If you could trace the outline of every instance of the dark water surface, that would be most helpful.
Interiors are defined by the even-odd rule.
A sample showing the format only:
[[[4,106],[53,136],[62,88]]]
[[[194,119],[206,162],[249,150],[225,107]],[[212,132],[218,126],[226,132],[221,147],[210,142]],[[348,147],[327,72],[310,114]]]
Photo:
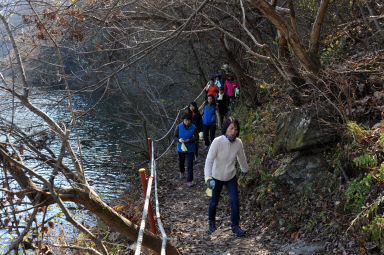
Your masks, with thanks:
[[[121,140],[130,141],[126,125],[121,120],[103,115],[106,111],[97,106],[98,114],[89,114],[84,116],[77,124],[78,135],[82,142],[82,160],[84,167],[86,176],[90,184],[106,202],[111,202],[129,187],[127,173],[134,171],[128,167],[129,162],[121,161],[121,156],[126,156],[133,159],[134,152],[128,148],[121,145],[121,142],[113,137],[117,137]],[[25,129],[32,133],[42,132],[35,140],[43,139],[49,137],[53,137],[51,131],[45,126],[41,126],[43,122],[35,115],[31,113],[20,105],[17,101],[12,102],[11,98],[5,96],[4,92],[0,92],[0,116],[11,122],[13,110],[9,106],[16,105],[13,120],[17,126],[27,128]],[[65,96],[65,92],[51,92],[40,93],[31,97],[31,101],[37,106],[49,114],[54,120],[69,123],[71,114],[68,108],[68,100],[59,101]],[[70,236],[80,234],[63,220],[63,216],[54,218],[55,224],[61,228],[57,227],[50,234],[54,239],[56,235]],[[75,95],[73,101],[76,111],[82,110],[86,110],[95,103],[85,96]],[[71,211],[79,221],[83,221],[89,226],[95,226],[96,219],[91,215],[83,211],[75,209]],[[0,233],[0,254],[3,253],[11,241],[11,237],[4,228]],[[39,174],[49,179],[52,170],[39,165],[40,161],[32,165]],[[61,145],[60,141],[53,139],[50,143],[50,149],[57,155],[59,155]],[[68,187],[68,184],[62,175],[58,175],[54,182],[56,186]],[[52,205],[49,209],[45,218],[46,219],[58,214],[60,211],[56,205]],[[72,132],[70,138],[74,148],[78,149],[76,135],[72,127]],[[67,155],[63,162],[71,166],[69,156]],[[0,135],[0,141],[5,143],[5,136],[3,132]],[[76,208],[76,205],[68,203],[69,206]],[[38,219],[42,220],[42,214],[40,213]],[[79,150],[75,151],[79,156]],[[110,137],[106,136],[107,133]]]

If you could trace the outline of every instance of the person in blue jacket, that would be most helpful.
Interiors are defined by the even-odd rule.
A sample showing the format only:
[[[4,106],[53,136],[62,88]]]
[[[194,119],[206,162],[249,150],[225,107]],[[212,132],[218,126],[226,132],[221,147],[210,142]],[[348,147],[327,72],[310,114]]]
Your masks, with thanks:
[[[204,107],[203,126],[203,130],[205,145],[204,149],[207,150],[214,139],[215,137],[216,125],[216,121],[217,109],[215,99],[213,95],[209,95],[206,102]]]
[[[194,124],[196,126],[198,133],[203,132],[203,128],[202,117],[198,109],[197,103],[196,102],[192,102],[189,104],[188,111],[192,116],[192,124]],[[199,140],[197,140],[196,143],[194,157],[194,161],[197,161],[198,159]]]
[[[185,164],[185,159],[187,159],[187,167],[188,171],[187,180],[187,185],[192,188],[193,184],[193,163],[195,148],[195,143],[198,138],[198,131],[195,125],[191,123],[192,121],[192,114],[186,113],[182,116],[183,122],[178,125],[175,130],[174,137],[175,141],[177,141],[177,150],[179,157],[179,164],[180,174],[179,176],[181,179],[184,178]]]

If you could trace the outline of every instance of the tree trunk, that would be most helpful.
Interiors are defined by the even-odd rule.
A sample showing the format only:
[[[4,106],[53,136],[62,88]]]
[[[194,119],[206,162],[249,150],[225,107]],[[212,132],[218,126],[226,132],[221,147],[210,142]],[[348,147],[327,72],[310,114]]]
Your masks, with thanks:
[[[197,53],[192,41],[189,41],[189,44],[190,46],[196,61],[197,66],[200,74],[199,76],[201,84],[200,85],[198,88],[201,89],[205,87],[205,84],[208,78],[208,77],[205,73],[203,67],[201,65],[200,60]]]
[[[55,189],[57,193],[63,201],[70,201],[84,206],[88,210],[96,215],[110,227],[115,231],[120,233],[132,241],[136,241],[139,233],[139,227],[124,217],[120,215],[111,207],[101,200],[101,198],[88,186],[89,192],[82,189],[63,189],[65,188]],[[0,146],[0,160],[2,160],[5,170],[8,171],[17,182],[22,189],[30,191],[28,193],[28,197],[34,205],[48,206],[49,205],[55,203],[54,198],[45,190],[39,188],[27,175],[21,168],[22,164],[16,165],[7,164],[4,162],[10,162],[11,156],[7,154],[5,148]],[[162,239],[159,237],[146,230],[145,229],[143,239],[142,245],[160,254],[161,250]],[[181,254],[175,246],[169,241],[167,241],[166,250],[166,255],[176,255]],[[35,199],[38,194],[41,194],[39,201]]]
[[[316,62],[312,60],[312,59],[302,44],[299,37],[295,32],[293,28],[281,17],[269,3],[264,0],[249,0],[252,4],[256,6],[259,10],[268,20],[274,24],[277,29],[279,29],[283,36],[285,36],[291,45],[295,55],[306,70],[307,71],[315,74],[319,71],[320,67]]]
[[[77,190],[73,202],[75,202],[83,205],[89,210],[96,215],[115,231],[120,233],[132,241],[136,241],[138,236],[139,231],[139,227],[124,217],[120,215],[112,208],[101,200],[99,196],[95,193],[89,193],[82,191]],[[161,251],[162,239],[158,236],[157,236],[146,230],[145,230],[143,238],[143,246],[148,248],[159,253],[159,255]],[[181,254],[173,244],[169,241],[167,241],[166,250],[166,255],[174,255]]]
[[[321,29],[329,2],[329,0],[322,0],[319,7],[316,17],[316,19],[313,25],[311,33],[311,43],[310,50],[312,55],[317,55],[319,48],[319,41]]]
[[[304,83],[305,85],[305,80],[300,76],[298,71],[295,68],[290,59],[290,57],[288,45],[286,38],[279,33],[278,34],[278,49],[279,61],[286,76],[287,77],[289,82],[293,84],[293,86],[287,89],[287,92],[292,99],[295,106],[301,106],[303,103],[302,95],[301,94],[297,87],[301,87]]]

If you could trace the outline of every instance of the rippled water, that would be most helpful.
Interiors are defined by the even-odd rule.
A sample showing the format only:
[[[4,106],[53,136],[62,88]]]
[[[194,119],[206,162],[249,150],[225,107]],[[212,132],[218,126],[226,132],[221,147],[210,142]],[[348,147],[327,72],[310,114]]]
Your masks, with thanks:
[[[82,142],[82,159],[84,166],[86,177],[90,184],[101,196],[107,202],[117,198],[122,191],[127,189],[129,185],[127,181],[127,174],[129,170],[127,166],[129,162],[120,162],[121,156],[135,154],[126,147],[122,147],[118,140],[104,136],[107,134],[122,140],[130,140],[125,125],[121,120],[109,119],[104,116],[91,114],[84,117],[78,123],[78,135]],[[70,114],[65,100],[60,104],[56,104],[65,94],[61,92],[49,92],[33,96],[31,101],[37,106],[49,114],[53,120],[66,122],[70,121]],[[32,133],[45,129],[40,126],[42,121],[15,101],[14,123],[19,126],[25,128]],[[12,118],[12,111],[9,107],[12,103],[12,99],[5,96],[3,92],[0,92],[0,116],[10,121]],[[90,99],[83,96],[75,95],[73,98],[74,106],[77,111],[87,109],[92,103]],[[95,226],[95,220],[92,216],[80,211],[72,211],[76,216],[85,221],[88,226]],[[60,141],[54,139],[50,145],[50,149],[57,155],[59,154],[61,145]],[[48,178],[51,173],[52,169],[41,167],[36,167],[36,171]],[[48,211],[46,219],[58,213],[60,209],[55,206],[51,206]],[[55,181],[56,186],[68,186],[63,176],[58,176]],[[70,140],[76,149],[77,147],[77,141],[75,132],[71,132]],[[0,230],[0,240],[5,240],[10,237],[5,230]],[[4,143],[5,139],[4,133],[0,133],[0,141]],[[63,223],[65,231],[72,228],[65,223]],[[69,157],[66,157],[63,162],[70,165]],[[45,136],[50,136],[50,130],[44,132]],[[55,221],[58,223],[62,222],[59,216]],[[5,249],[0,247],[0,254]],[[39,218],[41,221],[41,214]]]

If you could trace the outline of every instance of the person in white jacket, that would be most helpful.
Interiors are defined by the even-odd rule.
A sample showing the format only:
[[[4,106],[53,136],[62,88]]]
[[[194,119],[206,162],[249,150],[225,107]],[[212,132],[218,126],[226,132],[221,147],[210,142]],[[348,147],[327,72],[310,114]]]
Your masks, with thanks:
[[[231,225],[233,234],[237,236],[244,236],[246,231],[240,228],[239,224],[240,216],[239,209],[238,188],[235,164],[238,160],[243,176],[248,170],[248,166],[245,155],[242,142],[238,137],[240,130],[239,120],[229,117],[224,123],[222,127],[222,135],[213,140],[206,159],[204,173],[206,182],[209,188],[213,186],[212,196],[209,202],[209,232],[212,233],[216,230],[215,222],[216,210],[219,200],[221,191],[224,185],[226,186],[230,198],[231,214]]]

